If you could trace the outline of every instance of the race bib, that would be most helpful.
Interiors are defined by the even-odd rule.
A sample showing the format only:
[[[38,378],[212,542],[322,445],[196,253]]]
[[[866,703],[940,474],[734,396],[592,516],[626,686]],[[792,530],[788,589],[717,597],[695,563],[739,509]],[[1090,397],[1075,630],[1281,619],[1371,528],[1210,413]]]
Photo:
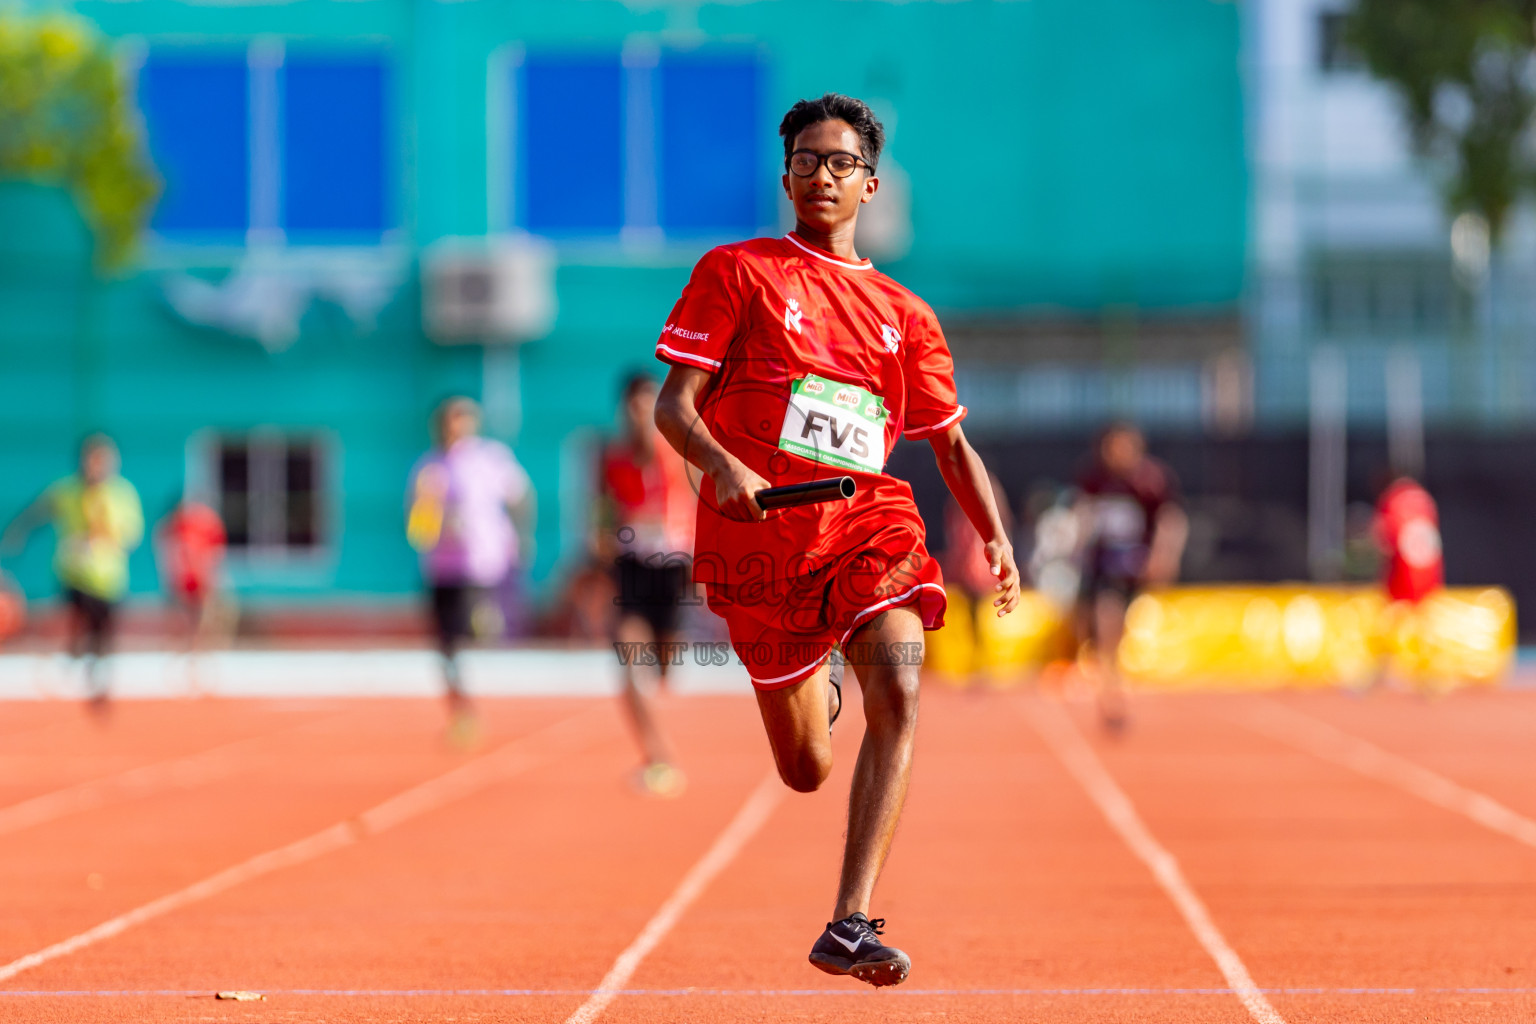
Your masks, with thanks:
[[[782,450],[829,466],[875,473],[881,472],[885,461],[884,440],[887,415],[883,398],[856,386],[841,383],[812,374],[797,380],[793,383],[778,446]]]

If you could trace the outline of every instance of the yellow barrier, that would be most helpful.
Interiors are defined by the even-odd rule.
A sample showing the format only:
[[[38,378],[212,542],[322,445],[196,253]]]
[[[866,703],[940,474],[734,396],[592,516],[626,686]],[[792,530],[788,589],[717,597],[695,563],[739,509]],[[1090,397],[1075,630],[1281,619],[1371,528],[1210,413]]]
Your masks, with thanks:
[[[1509,593],[1496,588],[1456,588],[1442,591],[1415,606],[1389,602],[1377,588],[1276,586],[1268,587],[1191,587],[1141,595],[1130,607],[1118,662],[1127,676],[1145,688],[1193,689],[1213,683],[1245,687],[1368,685],[1386,673],[1423,687],[1440,688],[1497,681],[1511,665],[1515,644],[1515,608]]]
[[[1390,603],[1376,587],[1265,586],[1183,586],[1140,596],[1131,604],[1117,661],[1130,683],[1144,689],[1248,688],[1364,686],[1387,675],[1430,690],[1497,682],[1511,666],[1516,641],[1514,601],[1500,588],[1456,588],[1444,590],[1417,605]],[[964,595],[951,587],[947,627],[929,635],[927,666],[943,680],[960,683],[978,677],[994,686],[1014,684],[1056,659],[1070,656],[1070,627],[1062,613],[1037,593],[1026,591],[1015,614],[998,620],[987,602],[974,609]]]
[[[948,603],[945,628],[928,634],[925,666],[947,683],[964,683],[976,678],[989,685],[1000,687],[1012,686],[1048,662],[1070,655],[1070,636],[1065,619],[1050,601],[1037,592],[1025,590],[1014,613],[999,618],[987,598],[973,604],[965,593],[952,586],[946,588]]]

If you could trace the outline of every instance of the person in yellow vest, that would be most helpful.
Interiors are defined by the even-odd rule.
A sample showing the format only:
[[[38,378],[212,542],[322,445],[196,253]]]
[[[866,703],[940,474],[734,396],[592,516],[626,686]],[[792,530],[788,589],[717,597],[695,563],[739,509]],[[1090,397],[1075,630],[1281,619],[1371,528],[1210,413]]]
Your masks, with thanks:
[[[70,610],[69,653],[84,660],[90,701],[103,707],[108,694],[102,661],[109,651],[116,608],[128,586],[128,554],[141,543],[144,530],[142,507],[136,489],[119,474],[120,461],[117,446],[107,435],[94,434],[82,442],[78,472],[54,483],[12,522],[0,543],[9,550],[20,550],[30,532],[50,521],[55,529],[57,544],[54,566]]]

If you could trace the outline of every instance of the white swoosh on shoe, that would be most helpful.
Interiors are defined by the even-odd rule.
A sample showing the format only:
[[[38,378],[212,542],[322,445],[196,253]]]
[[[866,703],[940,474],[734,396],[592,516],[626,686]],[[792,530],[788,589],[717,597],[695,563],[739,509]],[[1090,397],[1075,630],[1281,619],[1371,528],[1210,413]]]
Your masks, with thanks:
[[[850,943],[850,942],[834,932],[830,934],[832,938],[847,949],[851,953],[857,950],[863,941],[861,937]]]

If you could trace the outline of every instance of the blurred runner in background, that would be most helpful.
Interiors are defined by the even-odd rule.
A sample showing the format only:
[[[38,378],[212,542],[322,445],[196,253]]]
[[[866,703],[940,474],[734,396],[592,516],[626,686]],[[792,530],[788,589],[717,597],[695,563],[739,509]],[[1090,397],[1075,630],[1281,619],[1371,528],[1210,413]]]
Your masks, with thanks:
[[[657,723],[653,705],[637,676],[637,668],[655,666],[657,686],[666,686],[668,659],[664,645],[676,641],[681,602],[691,586],[689,564],[692,552],[695,500],[682,457],[663,439],[653,420],[659,384],[647,374],[636,373],[625,382],[621,399],[622,432],[602,452],[599,470],[600,505],[595,520],[594,548],[600,560],[613,567],[619,615],[613,638],[622,668],[624,703],[637,734],[646,763],[639,776],[642,789],[659,796],[677,796],[686,782]]]
[[[1381,578],[1388,602],[1378,629],[1379,661],[1374,683],[1379,686],[1396,681],[1430,692],[1442,692],[1462,682],[1434,659],[1425,657],[1424,636],[1430,627],[1422,613],[1422,604],[1444,587],[1444,561],[1436,502],[1422,485],[1408,475],[1380,474],[1382,482],[1371,531],[1382,555]]]
[[[477,403],[467,397],[453,397],[439,405],[433,420],[435,447],[421,457],[411,471],[407,492],[409,542],[421,554],[423,573],[429,586],[430,608],[442,662],[453,739],[470,742],[476,729],[472,706],[465,691],[457,655],[463,640],[501,635],[505,620],[491,593],[530,554],[535,498],[528,476],[506,444],[479,436],[480,412]]]
[[[1145,438],[1134,425],[1118,421],[1102,430],[1089,467],[1079,480],[1077,509],[1082,557],[1082,571],[1078,606],[1078,635],[1096,655],[1099,680],[1099,707],[1103,726],[1116,733],[1126,725],[1126,701],[1117,658],[1128,603],[1144,588],[1166,586],[1176,580],[1189,525],[1180,504],[1177,481],[1171,469],[1146,454]]]
[[[1382,490],[1377,504],[1374,532],[1384,556],[1383,583],[1390,600],[1418,603],[1442,587],[1444,577],[1442,544],[1436,502],[1417,481],[1407,476],[1397,476]]]
[[[27,611],[25,596],[18,584],[8,573],[0,570],[0,643],[19,633],[25,624]]]
[[[1048,599],[1064,617],[1069,617],[1078,597],[1081,575],[1078,555],[1080,522],[1073,508],[1075,496],[1072,488],[1047,483],[1036,487],[1026,502],[1026,521],[1033,523],[1031,544],[1027,567],[1034,588]]]
[[[195,652],[206,638],[215,617],[219,586],[219,576],[226,550],[227,539],[224,525],[218,513],[207,505],[183,498],[157,526],[156,537],[162,581],[180,614],[184,631],[183,638],[189,651]]]
[[[142,540],[144,524],[141,502],[135,488],[119,474],[120,459],[116,444],[104,434],[93,434],[81,444],[78,472],[54,483],[10,524],[0,545],[10,551],[19,551],[32,531],[50,521],[58,538],[54,565],[70,610],[68,653],[84,661],[88,696],[93,709],[105,710],[108,693],[103,661],[109,652],[117,606],[128,586],[128,555]]]

